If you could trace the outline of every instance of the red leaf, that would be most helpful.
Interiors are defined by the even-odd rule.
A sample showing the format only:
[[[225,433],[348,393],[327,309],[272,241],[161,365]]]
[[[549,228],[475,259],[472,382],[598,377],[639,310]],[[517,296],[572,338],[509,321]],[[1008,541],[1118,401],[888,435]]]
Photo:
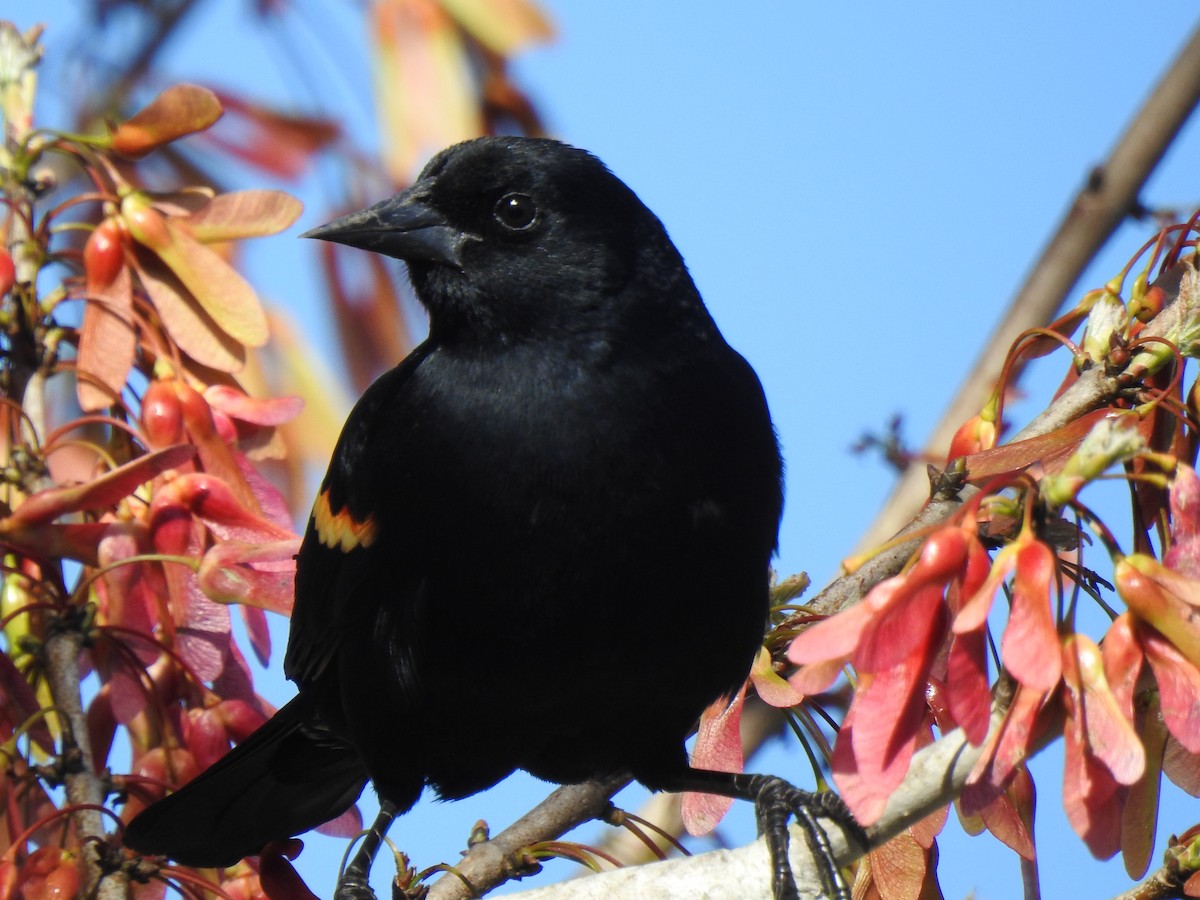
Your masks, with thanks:
[[[111,507],[132,494],[138,487],[157,476],[190,460],[196,451],[189,446],[175,446],[147,454],[80,485],[46,489],[27,498],[12,515],[0,521],[0,535],[9,527],[45,523],[65,514]]]
[[[1121,805],[1119,787],[1106,766],[1087,751],[1081,726],[1064,730],[1065,754],[1063,796],[1064,809],[1073,828],[1097,859],[1108,859],[1120,849]]]
[[[1013,781],[1005,790],[978,812],[986,827],[995,837],[1024,858],[1031,861],[1036,857],[1032,833],[1034,785],[1026,767],[1022,766],[1017,769]]]
[[[14,729],[23,725],[27,726],[28,732],[46,754],[54,754],[55,742],[43,717],[37,715],[42,708],[28,679],[17,669],[8,653],[0,653],[0,716]]]
[[[298,178],[306,169],[314,156],[338,138],[341,132],[336,122],[326,119],[287,115],[226,92],[217,93],[228,114],[222,124],[208,133],[204,138],[251,165],[285,179]]]
[[[1132,716],[1126,718],[1107,683],[1099,647],[1085,634],[1071,634],[1062,642],[1063,678],[1070,693],[1069,712],[1083,717],[1088,751],[1107,767],[1115,780],[1122,785],[1131,785],[1141,778],[1145,770],[1145,753],[1141,742],[1132,725]]]
[[[955,612],[952,629],[957,634],[980,630],[985,626],[996,593],[1012,571],[1016,563],[1017,555],[1022,545],[1018,541],[1006,546],[998,552],[986,578],[977,589],[969,593],[965,589],[959,593],[961,602]]]
[[[1157,631],[1143,623],[1138,625],[1138,634],[1141,644],[1159,687],[1162,716],[1172,735],[1191,753],[1200,753],[1200,671]]]
[[[924,643],[923,639],[905,634],[899,618],[911,616],[920,617],[929,609],[934,597],[940,598],[944,589],[952,579],[961,577],[969,560],[969,545],[962,529],[955,526],[947,526],[931,534],[922,545],[919,557],[910,570],[901,577],[911,601],[900,610],[893,600],[875,619],[865,631],[855,655],[856,665],[861,670],[872,671],[870,660],[879,668],[888,668],[907,658]]]
[[[363,823],[360,810],[354,805],[337,817],[326,822],[314,829],[319,833],[336,838],[353,838],[363,831]]]
[[[1084,669],[1091,668],[1079,650],[1080,635],[1071,635],[1064,644],[1063,657],[1064,663],[1063,680],[1067,688],[1064,698],[1067,720],[1063,730],[1065,759],[1064,763],[1063,804],[1072,827],[1098,859],[1108,859],[1120,849],[1121,795],[1119,786],[1108,765],[1094,753],[1090,740],[1088,715],[1091,711],[1086,696]]]
[[[224,331],[193,297],[177,276],[156,256],[147,251],[135,252],[135,267],[140,281],[167,331],[182,351],[198,363],[221,372],[235,372],[244,367],[246,350],[244,346]]]
[[[229,612],[226,607],[212,602],[197,591],[188,604],[188,623],[177,630],[176,639],[176,649],[183,660],[201,681],[212,681],[224,670],[225,661],[231,645]]]
[[[168,586],[168,602],[173,622],[178,626],[176,632],[176,649],[198,678],[207,682],[221,673],[231,644],[229,635],[231,624],[227,608],[208,599],[199,588],[194,571],[182,564],[170,563],[161,567]],[[152,542],[157,552],[196,559],[200,556],[203,545],[203,528],[187,510],[178,506],[154,502],[152,506],[150,526]]]
[[[143,551],[143,541],[148,541],[148,536],[142,524],[115,522],[109,524],[98,546],[98,563],[105,571],[97,586],[97,593],[100,599],[99,620],[106,624],[115,624],[148,636],[146,641],[130,640],[126,646],[136,654],[143,664],[149,665],[159,655],[151,638],[156,620],[156,603],[152,586],[147,583],[147,573],[150,567],[146,564],[127,564],[123,562]]]
[[[925,849],[929,849],[933,847],[936,839],[943,829],[948,818],[950,807],[946,805],[931,813],[911,826],[909,830],[918,845]]]
[[[788,681],[782,678],[774,669],[770,652],[763,646],[756,657],[749,676],[759,698],[770,705],[780,708],[787,708],[795,706],[802,702],[803,698]]]
[[[208,128],[221,116],[222,108],[215,94],[207,89],[192,84],[182,84],[168,88],[132,117],[119,125],[112,133],[112,149],[127,158],[138,159],[160,146],[185,136]]]
[[[27,526],[11,520],[15,517],[0,520],[0,543],[10,548],[36,559],[47,560],[62,558],[71,559],[90,566],[98,565],[97,546],[110,525],[102,522],[87,522],[64,525],[46,524]]]
[[[737,695],[731,699],[720,698],[708,707],[701,716],[699,730],[691,760],[693,767],[740,774],[744,768],[744,760],[740,724],[747,688],[744,683]],[[684,824],[690,834],[697,836],[708,834],[722,819],[732,804],[731,798],[710,794],[689,792],[684,794],[681,803],[681,813]]]
[[[202,395],[211,408],[224,413],[232,418],[262,426],[275,426],[283,424],[291,420],[300,413],[304,405],[304,399],[295,396],[264,398],[252,398],[236,388],[226,385],[209,385]]]
[[[838,790],[860,824],[867,827],[881,816],[895,787],[903,780],[917,742],[916,735],[883,765],[880,757],[869,757],[860,762],[854,750],[856,721],[856,711],[852,705],[842,722],[833,751],[833,778]]]
[[[1001,656],[1005,666],[1017,681],[1035,690],[1048,691],[1058,683],[1062,672],[1062,660],[1058,635],[1050,605],[1052,584],[1056,573],[1056,561],[1053,552],[1042,542],[1033,540],[1022,544],[1016,555],[1010,616],[1003,636]]]
[[[230,748],[230,741],[220,717],[213,709],[193,709],[186,711],[183,717],[183,743],[194,756],[197,766],[202,770],[208,768],[227,753]]]
[[[209,243],[272,235],[284,230],[294,223],[302,211],[301,201],[281,191],[256,189],[219,194],[198,210],[180,219],[180,223],[197,241]]]
[[[833,685],[842,672],[847,660],[842,658],[827,661],[808,664],[803,666],[788,679],[789,685],[801,696],[809,696],[823,692]]]
[[[295,555],[299,551],[300,538],[268,543],[245,543],[236,539],[223,541],[210,548],[204,555],[197,572],[201,589],[210,598],[220,603],[238,603],[290,616],[294,597]]]
[[[923,682],[919,666],[915,664],[903,665],[878,673],[870,680],[861,680],[853,702],[856,712],[855,721],[859,723],[855,731],[854,750],[860,769],[893,772],[897,755],[911,753],[914,736],[924,717]],[[907,771],[908,760],[904,759],[901,775]],[[898,783],[887,786],[893,789]]]
[[[1193,797],[1200,797],[1200,755],[1188,750],[1173,737],[1168,735],[1163,761],[1163,771],[1174,784]]]
[[[241,700],[235,699],[226,699],[219,702],[214,709],[219,716],[224,727],[232,740],[239,742],[245,739],[265,722],[267,718],[262,711]]]
[[[1126,719],[1130,721],[1134,720],[1134,697],[1143,662],[1143,653],[1135,632],[1135,619],[1127,612],[1120,615],[1111,625],[1102,642],[1101,649],[1105,674],[1119,708]]]
[[[251,544],[272,544],[294,540],[297,536],[289,530],[284,529],[248,510],[225,481],[208,473],[186,473],[157,488],[152,505],[152,514],[157,509],[176,508],[187,510],[196,516],[222,541],[235,541]],[[280,547],[254,557],[254,561],[261,562],[282,560]]]
[[[976,783],[987,773],[989,783],[996,787],[1004,786],[1018,766],[1022,765],[1028,756],[1038,715],[1047,694],[1018,684],[1015,694],[1000,728],[985,749],[968,779],[968,783]]]
[[[247,510],[254,512],[259,510],[257,499],[232,448],[222,439],[215,426],[212,412],[203,396],[181,380],[173,379],[169,382],[179,399],[186,429],[197,449],[201,464],[205,471],[223,480],[232,490],[238,501]]]
[[[1036,463],[1049,473],[1061,467],[1082,442],[1095,423],[1109,414],[1109,410],[1101,409],[1083,416],[1048,434],[1026,440],[1014,442],[967,456],[964,460],[970,481],[979,482],[1000,476],[1019,472]]]
[[[1170,491],[1170,523],[1171,545],[1163,559],[1164,564],[1169,568],[1194,578],[1200,578],[1200,479],[1194,469],[1181,463],[1176,468]]]
[[[117,723],[110,701],[107,685],[103,685],[88,705],[86,714],[88,735],[91,743],[93,759],[102,767],[109,756],[116,733]]]
[[[1151,861],[1157,828],[1158,809],[1165,750],[1168,734],[1160,716],[1157,702],[1152,701],[1140,713],[1137,720],[1147,762],[1142,778],[1128,789],[1121,821],[1121,849],[1126,872],[1133,881],[1140,880],[1147,872]]]
[[[1194,665],[1200,666],[1200,617],[1200,579],[1196,579],[1164,567],[1160,562],[1145,554],[1133,554],[1119,559],[1114,567],[1114,581],[1121,596],[1138,619],[1150,625]]]
[[[254,655],[261,665],[268,667],[271,653],[271,640],[269,626],[264,610],[255,605],[241,604],[239,608]],[[288,594],[293,594],[288,599],[289,616],[294,594],[292,588],[294,584],[294,570]]]
[[[902,583],[900,579],[892,578],[878,584],[860,603],[809,627],[794,638],[787,651],[787,659],[798,665],[836,661],[840,665],[847,660],[859,642],[862,632],[880,606],[886,603],[885,596],[890,598],[898,593]]]
[[[905,585],[907,589],[885,610],[874,616],[863,629],[861,638],[851,660],[858,672],[878,672],[891,669],[915,657],[928,655],[928,643],[940,643],[944,633],[931,634],[927,628],[914,627],[914,622],[927,622],[934,618],[944,621],[945,617],[940,611],[946,609],[943,600],[944,583],[918,583]]]
[[[230,640],[221,673],[212,681],[213,692],[228,700],[238,700],[260,713],[264,719],[274,713],[276,709],[256,694],[254,690],[253,676],[249,665],[236,642]]]
[[[320,900],[310,890],[288,860],[297,857],[303,844],[295,839],[285,842],[274,842],[266,846],[260,856],[260,878],[263,889],[270,900]]]
[[[873,880],[882,900],[918,900],[921,896],[929,866],[928,852],[919,845],[910,830],[906,830],[879,847],[870,851],[871,872]]]
[[[951,643],[947,663],[945,694],[952,717],[963,729],[966,736],[973,745],[979,745],[985,739],[990,722],[991,698],[988,674],[986,632],[982,629],[953,636]]]
[[[113,717],[118,724],[127,725],[146,710],[148,700],[146,688],[138,675],[125,666],[119,666],[113,673],[111,678],[105,686],[108,690],[108,699]]]

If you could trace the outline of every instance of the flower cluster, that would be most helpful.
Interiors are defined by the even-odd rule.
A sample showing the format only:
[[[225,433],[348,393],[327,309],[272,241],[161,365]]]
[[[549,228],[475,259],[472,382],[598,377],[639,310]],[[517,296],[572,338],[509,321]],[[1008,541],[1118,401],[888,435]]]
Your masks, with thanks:
[[[837,789],[863,826],[876,822],[908,772],[916,751],[956,727],[980,753],[957,805],[965,825],[987,829],[1027,859],[1034,859],[1032,828],[1033,785],[1025,761],[1060,735],[1065,752],[1063,803],[1072,826],[1095,856],[1106,859],[1120,851],[1135,878],[1149,866],[1161,774],[1194,792],[1200,772],[1200,483],[1193,468],[1199,432],[1194,387],[1186,399],[1181,388],[1183,359],[1195,354],[1200,318],[1200,279],[1195,256],[1184,257],[1195,222],[1164,231],[1155,254],[1173,233],[1177,239],[1153,284],[1143,272],[1126,303],[1116,283],[1093,293],[1053,328],[1025,335],[1013,352],[1039,354],[1064,343],[1074,354],[1064,391],[1090,369],[1102,367],[1120,386],[1100,408],[1085,409],[1065,423],[1023,440],[998,444],[1005,387],[958,432],[948,462],[964,501],[948,520],[919,534],[918,547],[901,572],[872,586],[860,602],[831,617],[791,616],[772,638],[779,651],[761,656],[748,683],[768,704],[794,710],[842,695],[830,692],[848,673],[853,691],[827,759]],[[1124,554],[1106,524],[1080,500],[1082,492],[1116,466],[1125,467],[1135,510],[1134,553]],[[931,846],[945,815],[927,820],[870,856],[859,878],[879,877],[905,853],[924,863],[908,867],[904,881],[914,897],[932,874]],[[738,771],[742,762],[737,727],[746,689],[730,704],[716,704],[703,719],[694,757],[703,764]],[[712,828],[725,806],[703,798],[686,798],[685,819],[695,832]],[[1082,598],[1094,599],[1110,624],[1100,635],[1080,626]],[[1111,565],[1112,584],[1097,573],[1084,528],[1097,535]],[[1165,310],[1170,317],[1163,333],[1145,334],[1144,323]],[[1087,321],[1081,345],[1070,343],[1070,330]]]
[[[213,93],[199,87],[169,88],[138,114],[95,137],[29,135],[26,164],[51,153],[72,162],[94,187],[44,212],[35,198],[13,198],[0,270],[4,397],[0,402],[0,550],[3,554],[0,620],[6,653],[0,655],[0,735],[8,773],[0,788],[10,819],[0,863],[0,896],[73,896],[81,892],[98,835],[81,824],[82,809],[106,799],[96,787],[120,734],[131,752],[129,771],[107,775],[123,821],[209,765],[274,712],[254,689],[251,666],[235,635],[232,609],[240,616],[251,653],[265,665],[272,651],[266,613],[290,614],[298,539],[287,500],[259,466],[284,451],[279,429],[297,417],[303,404],[295,397],[254,397],[242,381],[250,350],[268,341],[267,317],[253,290],[226,258],[225,242],[286,229],[299,214],[299,202],[276,191],[152,193],[139,185],[129,162],[212,124],[222,111]],[[214,876],[228,896],[264,897],[265,882],[287,883],[296,847]],[[169,878],[179,884],[213,881],[185,869],[146,870],[157,884],[139,889],[139,897],[162,896]],[[89,675],[94,683],[83,716],[72,717],[70,696]],[[68,267],[59,290],[39,293],[39,276],[52,265]],[[73,402],[57,402],[46,388],[54,378],[73,385]],[[360,826],[353,812],[331,829],[350,834]],[[70,761],[90,747],[91,772]],[[65,784],[65,804],[48,788]],[[86,228],[81,248],[69,239]]]

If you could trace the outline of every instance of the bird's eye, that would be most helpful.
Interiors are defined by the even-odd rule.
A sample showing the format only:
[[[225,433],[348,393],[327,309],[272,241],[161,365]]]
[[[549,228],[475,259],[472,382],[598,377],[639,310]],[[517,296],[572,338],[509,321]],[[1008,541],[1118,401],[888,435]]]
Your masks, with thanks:
[[[537,219],[538,209],[533,199],[527,195],[515,192],[504,195],[495,205],[493,213],[498,222],[507,229],[515,231],[524,231],[531,227]]]

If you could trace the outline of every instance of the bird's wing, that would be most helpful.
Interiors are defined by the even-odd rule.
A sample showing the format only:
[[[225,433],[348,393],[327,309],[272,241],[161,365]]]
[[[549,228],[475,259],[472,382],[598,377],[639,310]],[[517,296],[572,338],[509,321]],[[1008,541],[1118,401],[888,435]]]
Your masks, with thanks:
[[[388,485],[401,477],[404,463],[394,438],[405,417],[405,390],[414,372],[428,353],[420,346],[398,366],[379,378],[362,396],[345,423],[314,504],[297,562],[295,600],[284,667],[286,676],[303,686],[319,678],[340,647],[345,630],[358,609],[381,603],[378,593],[390,585],[378,583],[381,556],[392,556],[398,548],[387,532],[387,498],[393,494]],[[404,561],[388,558],[385,568],[398,578]]]

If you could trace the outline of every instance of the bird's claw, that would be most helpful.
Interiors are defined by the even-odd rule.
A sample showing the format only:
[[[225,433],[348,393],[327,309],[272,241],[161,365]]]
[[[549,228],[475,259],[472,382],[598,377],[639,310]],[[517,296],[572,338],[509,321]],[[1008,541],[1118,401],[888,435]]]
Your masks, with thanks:
[[[823,895],[834,900],[850,900],[850,893],[826,834],[817,821],[820,817],[833,821],[864,849],[869,846],[867,835],[840,798],[832,792],[813,793],[796,788],[784,779],[773,776],[756,776],[761,779],[756,791],[755,806],[759,829],[765,835],[771,858],[773,895],[776,900],[798,900],[799,896],[788,855],[790,839],[787,823],[794,816],[805,837],[806,844],[813,857],[822,885]]]

